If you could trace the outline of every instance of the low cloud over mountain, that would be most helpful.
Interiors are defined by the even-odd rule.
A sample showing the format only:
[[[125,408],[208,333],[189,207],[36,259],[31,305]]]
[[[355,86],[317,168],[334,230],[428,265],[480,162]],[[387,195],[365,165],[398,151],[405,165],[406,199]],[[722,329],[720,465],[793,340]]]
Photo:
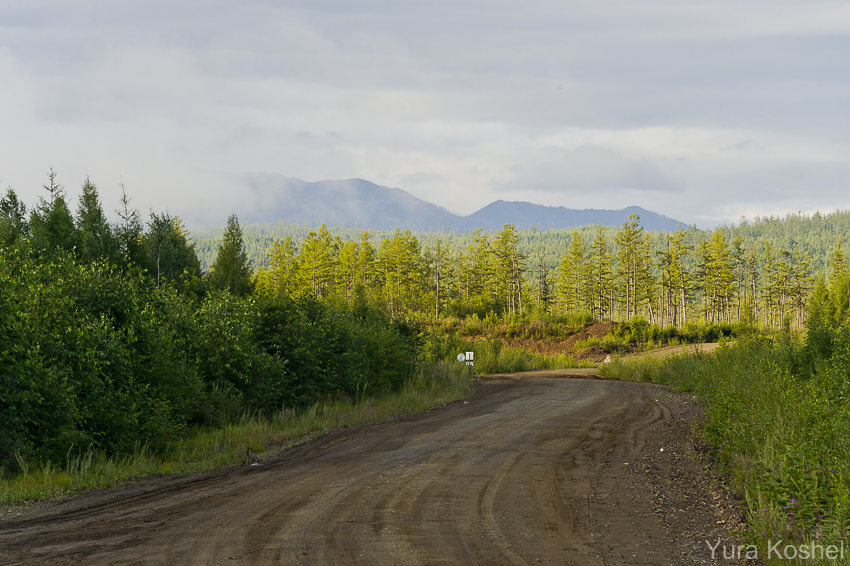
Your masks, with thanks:
[[[361,179],[336,180],[309,182],[277,174],[228,174],[235,191],[244,196],[234,208],[242,223],[272,223],[282,220],[290,222],[325,223],[330,225],[380,229],[407,228],[417,231],[449,229],[463,231],[481,227],[487,230],[500,230],[505,223],[514,224],[518,230],[534,225],[540,229],[560,229],[590,224],[619,225],[631,214],[639,214],[643,227],[654,230],[674,230],[681,222],[634,205],[620,210],[571,209],[563,207],[551,207],[524,202],[496,201],[468,216],[458,216],[441,207],[415,197],[401,189],[384,187]]]

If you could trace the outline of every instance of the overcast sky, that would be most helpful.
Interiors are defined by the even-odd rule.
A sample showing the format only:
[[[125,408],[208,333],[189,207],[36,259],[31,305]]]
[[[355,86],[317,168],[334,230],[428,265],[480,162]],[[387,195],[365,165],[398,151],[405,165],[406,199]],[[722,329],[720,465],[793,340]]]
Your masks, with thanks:
[[[356,177],[403,190],[460,214],[469,214],[498,198],[577,208],[622,208],[634,204],[705,228],[749,216],[850,209],[850,3],[844,2],[635,0],[543,1],[460,0],[401,2],[342,0],[314,0],[293,2],[6,0],[0,1],[0,187],[10,186],[29,204],[35,201],[51,165],[74,200],[87,173],[98,187],[107,208],[115,208],[121,178],[136,207],[176,213],[191,223],[223,224],[230,211],[239,211],[240,197],[216,172],[273,172],[310,181]]]

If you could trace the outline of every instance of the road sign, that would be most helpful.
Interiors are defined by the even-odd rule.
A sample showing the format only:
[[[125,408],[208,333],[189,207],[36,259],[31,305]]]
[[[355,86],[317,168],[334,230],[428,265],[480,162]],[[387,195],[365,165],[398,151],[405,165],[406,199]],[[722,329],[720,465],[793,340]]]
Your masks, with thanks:
[[[474,352],[468,351],[464,353],[459,353],[457,357],[458,361],[463,362],[469,366],[473,366],[474,364],[473,360],[474,356]]]

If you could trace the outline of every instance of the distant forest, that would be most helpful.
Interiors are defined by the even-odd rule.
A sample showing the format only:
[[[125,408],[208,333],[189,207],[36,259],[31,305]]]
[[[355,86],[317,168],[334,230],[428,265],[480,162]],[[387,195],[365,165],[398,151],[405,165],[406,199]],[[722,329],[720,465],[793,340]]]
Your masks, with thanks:
[[[850,236],[850,211],[837,211],[830,213],[816,213],[809,215],[798,213],[789,214],[784,217],[757,217],[751,220],[743,218],[738,225],[722,225],[712,231],[700,230],[693,226],[682,226],[688,245],[697,246],[702,240],[709,240],[714,232],[720,232],[729,243],[739,235],[748,249],[768,243],[773,249],[792,250],[797,248],[810,255],[812,271],[824,272],[838,241],[846,242]],[[551,270],[556,268],[564,251],[570,244],[573,233],[577,231],[585,240],[590,240],[597,229],[596,224],[581,227],[557,230],[545,230],[539,227],[518,232],[518,248],[523,255],[536,258],[541,253],[545,263]],[[306,239],[307,235],[320,228],[316,224],[281,222],[273,224],[251,224],[242,226],[246,251],[255,268],[265,264],[268,251],[274,241],[281,241],[288,236],[296,243]],[[205,268],[212,264],[224,227],[201,226],[190,228],[200,262]],[[433,232],[413,232],[422,246],[432,246],[438,238],[451,247],[464,248],[474,237],[472,232],[443,231]],[[359,240],[363,229],[328,226],[329,233],[343,240]],[[666,231],[645,231],[650,234],[653,252],[663,251]],[[369,230],[374,242],[393,237],[393,230]],[[604,228],[608,237],[612,239],[618,228],[613,226]]]
[[[829,274],[833,260],[844,261],[840,246],[843,235],[850,233],[850,211],[838,211],[828,214],[789,214],[784,218],[766,217],[705,231],[686,226],[670,233],[643,230],[636,215],[621,227],[586,226],[575,229],[540,231],[535,229],[516,231],[508,224],[501,232],[448,232],[372,231],[280,222],[273,225],[250,225],[243,228],[246,253],[258,270],[258,288],[283,284],[291,295],[308,288],[316,296],[337,296],[349,301],[357,285],[397,315],[418,313],[437,317],[500,314],[537,308],[552,313],[583,311],[602,318],[644,317],[653,322],[680,326],[690,320],[735,321],[747,318],[768,326],[779,326],[785,318],[794,328],[804,325],[806,301],[817,279]],[[196,250],[203,266],[211,263],[219,243],[220,229],[194,229]],[[320,281],[301,272],[308,264],[317,266],[315,257],[308,257],[314,248],[320,251]],[[388,288],[391,270],[404,269],[408,287]],[[408,249],[403,268],[389,264],[390,248]],[[362,272],[357,281],[345,281],[346,273]]]

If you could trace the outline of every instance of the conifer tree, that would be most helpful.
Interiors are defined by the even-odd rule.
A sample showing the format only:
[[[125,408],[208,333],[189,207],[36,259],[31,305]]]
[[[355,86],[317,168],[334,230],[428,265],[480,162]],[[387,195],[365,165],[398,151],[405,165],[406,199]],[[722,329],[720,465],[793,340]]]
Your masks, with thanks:
[[[666,235],[666,249],[657,253],[660,258],[662,297],[662,319],[674,325],[681,327],[687,320],[687,307],[691,300],[692,285],[690,275],[685,267],[686,259],[693,247],[685,242],[685,233],[680,227],[675,233]]]
[[[626,315],[628,319],[637,314],[638,305],[649,301],[651,289],[650,264],[651,263],[647,241],[645,240],[643,228],[639,226],[639,215],[631,214],[615,236],[615,242],[618,246],[617,261],[617,272],[620,284],[620,292],[625,304]]]
[[[489,264],[491,276],[490,278],[493,290],[493,299],[502,305],[504,311],[511,313],[521,310],[522,297],[521,296],[523,276],[525,272],[524,262],[526,258],[518,250],[519,237],[514,226],[506,223],[493,240],[491,250],[493,261],[478,263],[484,265]],[[486,244],[486,237],[482,242]]]
[[[252,275],[252,265],[245,250],[242,231],[235,213],[228,218],[227,225],[221,243],[218,248],[216,260],[211,267],[211,284],[218,289],[226,289],[235,295],[242,296],[249,294],[253,290]]]
[[[116,242],[117,252],[124,265],[137,264],[144,261],[144,250],[142,244],[143,225],[139,211],[130,207],[130,201],[122,181],[119,185],[121,189],[120,207],[116,211],[119,221],[114,230],[114,235]]]
[[[550,304],[552,300],[552,287],[548,267],[545,265],[542,253],[538,252],[537,279],[537,296],[536,298],[537,308],[542,310],[545,313],[549,312]]]
[[[558,269],[557,295],[563,313],[576,311],[583,306],[583,299],[582,287],[583,283],[582,272],[586,257],[586,252],[584,240],[578,230],[573,230],[570,246],[561,259]]]
[[[168,213],[158,214],[151,212],[148,232],[143,235],[142,242],[144,253],[144,263],[149,273],[154,276],[157,286],[174,279],[185,273],[191,276],[197,277],[201,276],[200,263],[196,254],[194,244],[190,241],[188,231],[178,217],[172,217]]]
[[[841,239],[839,238],[829,264],[831,271],[827,284],[831,303],[832,322],[836,327],[846,321],[850,307],[850,274],[848,274],[848,267],[845,255],[841,247]]]
[[[51,255],[58,250],[72,251],[77,244],[77,233],[72,215],[65,201],[64,188],[58,183],[56,171],[50,167],[48,174],[48,184],[43,187],[49,193],[49,199],[40,198],[38,204],[31,214],[29,223],[32,237],[32,249],[37,256],[46,255]]]
[[[116,243],[113,237],[112,230],[104,214],[95,185],[86,177],[79,200],[76,223],[78,234],[77,256],[86,261],[92,261],[96,259],[113,259],[116,254]]]
[[[5,195],[0,201],[0,246],[12,246],[17,245],[29,237],[29,224],[26,218],[26,207],[18,198],[16,193],[9,187]]]
[[[302,244],[298,257],[299,264],[302,268],[302,274],[310,291],[318,299],[322,299],[330,294],[335,272],[337,265],[337,257],[341,243],[340,238],[331,235],[326,225],[322,223],[318,233],[310,232]]]
[[[604,227],[600,225],[597,228],[595,237],[591,245],[588,265],[589,269],[587,275],[588,279],[586,285],[588,290],[589,306],[592,312],[599,315],[600,320],[612,314],[614,288],[613,279],[612,260]]]
[[[282,242],[275,240],[268,252],[266,264],[259,268],[256,279],[256,292],[262,295],[271,297],[284,296],[292,296],[297,294],[299,271],[296,255],[295,247],[290,236],[286,236]]]

